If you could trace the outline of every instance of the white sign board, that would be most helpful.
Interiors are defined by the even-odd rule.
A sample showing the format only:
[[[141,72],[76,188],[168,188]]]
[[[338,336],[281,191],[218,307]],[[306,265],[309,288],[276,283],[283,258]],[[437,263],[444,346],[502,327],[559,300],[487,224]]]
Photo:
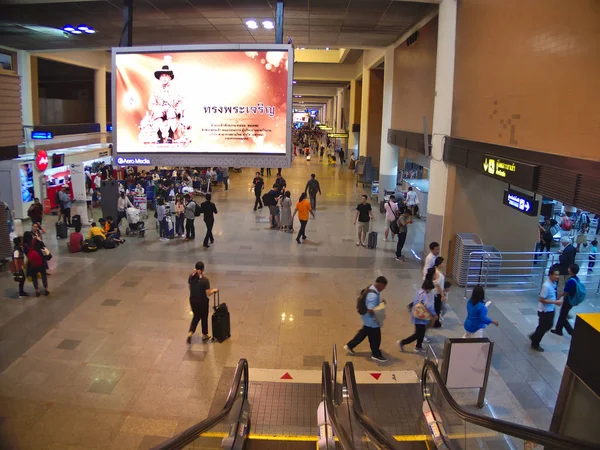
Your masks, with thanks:
[[[457,342],[453,342],[448,363],[448,369],[446,383],[447,388],[482,388],[485,382],[488,357],[490,350],[490,342],[467,342],[461,343]]]
[[[87,200],[85,180],[84,166],[83,163],[74,163],[70,165],[70,169],[71,179],[73,191],[73,196],[76,201],[85,201]]]

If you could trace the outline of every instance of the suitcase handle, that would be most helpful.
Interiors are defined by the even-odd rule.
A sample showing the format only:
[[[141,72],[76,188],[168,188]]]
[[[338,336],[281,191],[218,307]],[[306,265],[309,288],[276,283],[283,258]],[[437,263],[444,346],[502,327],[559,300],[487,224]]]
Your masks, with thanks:
[[[217,306],[221,305],[220,304],[220,292],[218,291],[213,294],[213,309],[215,309],[216,311]]]

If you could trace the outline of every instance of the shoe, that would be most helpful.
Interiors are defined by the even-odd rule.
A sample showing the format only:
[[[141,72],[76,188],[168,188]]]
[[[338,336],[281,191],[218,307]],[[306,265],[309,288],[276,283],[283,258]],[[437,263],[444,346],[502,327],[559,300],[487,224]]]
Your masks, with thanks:
[[[296,239],[296,242],[299,244],[303,243],[298,239]]]
[[[125,243],[126,241],[127,240],[123,239],[122,238],[121,243]]]
[[[362,248],[363,247],[367,247],[367,245],[363,243],[361,243]]]
[[[563,336],[563,333],[556,330],[557,329],[553,329],[549,331],[554,334],[559,336]]]
[[[211,336],[207,334],[205,335],[204,333],[202,336],[202,341],[206,341],[211,339]]]
[[[36,291],[35,295],[36,297],[40,297],[41,295],[39,291]]]
[[[191,333],[188,333],[188,335],[186,339],[186,343],[191,346],[193,333],[189,332]]]
[[[20,292],[19,295],[20,298],[24,297],[28,297],[30,295],[26,292]]]
[[[396,257],[395,260],[400,262],[404,262],[405,261],[403,257]]]
[[[423,342],[425,343],[429,343],[430,341],[430,339],[426,337],[424,337]]]
[[[354,355],[355,353],[356,352],[352,349],[346,344],[343,348],[351,355]]]
[[[382,355],[377,357],[375,356],[371,356],[371,359],[380,362],[386,362],[389,360]]]
[[[441,328],[442,326],[443,325],[439,322],[436,322],[433,327],[434,328]]]
[[[253,208],[254,213],[256,211],[258,210],[255,208]]]
[[[404,352],[404,345],[403,345],[401,340],[399,340],[396,342],[399,347],[400,351],[403,352]]]
[[[209,242],[212,244],[214,244],[215,240],[214,242],[214,239]]]
[[[50,293],[46,288],[45,292],[46,293],[43,295],[48,296],[50,295]]]
[[[203,247],[206,248],[210,248],[210,246],[208,245],[203,244]]]
[[[539,346],[533,346],[532,344],[531,348],[536,351],[540,352],[544,352],[544,350],[541,346],[537,345]]]
[[[425,351],[425,349],[421,347],[415,347],[415,353],[424,353]]]
[[[307,236],[303,236],[302,239],[305,240],[307,239]]]
[[[264,206],[259,206],[258,209],[262,209],[263,207]]]
[[[383,240],[385,242],[389,241],[387,239],[387,238],[384,237]]]
[[[360,241],[356,243],[356,246],[361,246],[362,244]]]

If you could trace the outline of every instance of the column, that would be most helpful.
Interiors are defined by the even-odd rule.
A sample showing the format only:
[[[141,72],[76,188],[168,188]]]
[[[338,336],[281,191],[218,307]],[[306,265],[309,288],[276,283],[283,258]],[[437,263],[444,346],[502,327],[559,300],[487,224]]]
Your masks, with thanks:
[[[384,69],[382,117],[380,158],[379,173],[379,199],[382,200],[384,195],[384,190],[396,190],[398,167],[398,147],[388,144],[387,139],[388,130],[392,127],[393,91],[394,79],[394,66],[395,48],[392,45],[385,50]]]
[[[326,120],[327,125],[333,128],[334,107],[334,99],[330,99],[327,103],[327,122]]]
[[[356,157],[358,156],[359,140],[359,133],[354,132],[352,131],[354,123],[355,124],[359,125],[361,120],[361,103],[362,85],[360,80],[352,80],[350,86],[350,91],[349,124],[349,131],[348,150],[354,152]]]
[[[369,114],[368,113],[370,88],[369,90],[371,70],[363,68],[362,88],[361,97],[361,111],[360,124],[359,147],[359,152],[360,156],[367,156],[367,147]]]
[[[107,113],[106,98],[106,70],[105,66],[103,66],[96,70],[95,69],[94,80],[94,94],[95,116],[95,122],[100,124],[101,142],[106,143],[107,122],[106,117]]]
[[[444,218],[449,199],[453,199],[455,171],[454,167],[450,169],[443,161],[443,136],[451,134],[454,74],[457,7],[457,0],[442,0],[439,7],[438,32],[436,66],[435,95],[432,130],[432,157],[430,163],[430,175],[424,248],[424,253],[431,241],[439,241],[446,256],[449,249],[445,248],[452,236],[444,236],[445,223]],[[450,210],[453,205],[449,205]]]
[[[337,101],[336,108],[336,123],[334,128],[337,134],[343,132],[342,119],[342,112],[344,101],[343,93],[343,89],[337,89],[336,100]]]

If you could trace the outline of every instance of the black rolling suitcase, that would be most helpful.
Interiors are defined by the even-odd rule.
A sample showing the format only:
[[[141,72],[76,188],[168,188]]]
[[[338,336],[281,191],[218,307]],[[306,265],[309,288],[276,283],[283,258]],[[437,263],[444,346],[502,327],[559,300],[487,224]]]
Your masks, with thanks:
[[[80,230],[82,225],[81,216],[77,214],[77,215],[72,216],[71,221],[72,227],[77,229],[78,227]]]
[[[212,338],[220,343],[230,337],[230,316],[226,303],[221,304],[220,299],[219,292],[214,294],[213,306],[212,325],[213,338]]]
[[[56,231],[57,239],[64,239],[68,238],[68,229],[66,223],[62,222],[57,222],[56,225]]]
[[[370,232],[368,235],[368,242],[367,247],[370,249],[375,249],[377,246],[377,241],[378,233],[376,232]]]

